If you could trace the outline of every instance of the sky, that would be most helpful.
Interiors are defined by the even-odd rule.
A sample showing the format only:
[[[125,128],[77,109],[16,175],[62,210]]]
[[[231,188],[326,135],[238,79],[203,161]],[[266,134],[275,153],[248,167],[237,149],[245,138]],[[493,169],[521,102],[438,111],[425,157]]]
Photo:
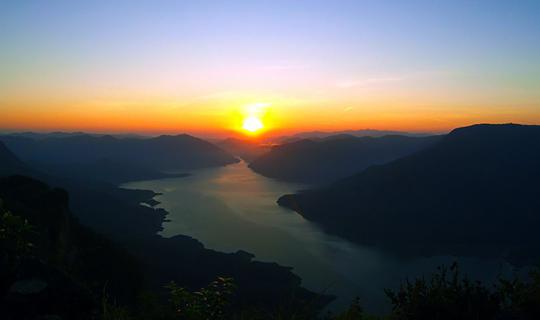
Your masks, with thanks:
[[[0,0],[0,130],[69,131],[160,133],[186,132],[203,135],[223,135],[241,131],[243,118],[254,116],[262,120],[267,132],[289,133],[308,130],[381,129],[438,132],[479,122],[510,122],[540,124],[540,1],[413,1],[303,1],[164,0],[134,1]]]

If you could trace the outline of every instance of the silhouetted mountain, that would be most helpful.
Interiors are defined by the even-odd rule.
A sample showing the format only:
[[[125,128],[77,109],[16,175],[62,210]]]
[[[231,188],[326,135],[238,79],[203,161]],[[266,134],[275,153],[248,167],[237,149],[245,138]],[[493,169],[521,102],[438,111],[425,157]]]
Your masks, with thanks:
[[[318,140],[333,136],[347,135],[357,137],[381,137],[391,135],[398,135],[403,136],[418,137],[429,136],[432,134],[422,133],[412,133],[400,131],[381,130],[369,129],[362,129],[360,130],[353,130],[331,131],[316,131],[302,132],[292,135],[279,137],[275,139],[277,143],[278,142],[283,144],[286,143],[290,143],[306,139],[314,140]]]
[[[251,169],[268,177],[289,181],[316,183],[323,183],[337,180],[359,172],[372,165],[385,163],[410,154],[434,143],[439,140],[441,136],[419,137],[396,136],[372,137],[356,137],[344,134],[331,136],[315,141],[306,139],[274,147],[271,151],[254,160],[250,165]]]
[[[25,173],[29,171],[25,164],[21,161],[0,141],[0,176],[13,174],[18,173]]]
[[[42,182],[22,176],[0,178],[0,198],[13,213],[21,216],[45,231],[41,233],[50,240],[37,239],[35,243],[44,244],[46,248],[57,248],[45,255],[73,259],[72,253],[64,247],[68,230],[87,243],[95,238],[92,232],[79,225],[71,216],[70,209],[82,224],[114,241],[137,259],[139,266],[132,262],[112,263],[113,260],[91,261],[83,260],[96,258],[96,251],[88,252],[84,250],[79,253],[80,259],[73,263],[84,263],[84,268],[90,268],[99,275],[108,275],[126,266],[140,268],[149,289],[162,293],[164,284],[174,281],[180,285],[194,290],[205,286],[219,276],[232,277],[239,286],[237,303],[242,307],[253,305],[272,308],[286,304],[304,303],[311,302],[316,309],[321,308],[333,299],[328,296],[315,294],[301,287],[301,279],[291,272],[290,268],[271,263],[253,261],[254,256],[241,251],[234,253],[223,253],[207,249],[198,241],[186,236],[164,238],[156,234],[162,227],[167,211],[139,204],[143,202],[151,203],[155,193],[151,191],[121,189],[109,184],[88,180],[51,176],[22,167],[23,172],[29,172],[35,177],[42,179],[55,186],[60,186],[69,192],[50,188]],[[61,279],[60,295],[72,289],[72,282],[62,280],[62,276],[55,271],[46,271],[56,280]],[[85,311],[94,306],[87,304],[92,294],[77,291],[77,304],[79,299],[86,304],[76,308]],[[40,264],[35,271],[32,263],[28,277],[33,277],[42,270],[50,270],[49,265]],[[127,268],[125,273],[118,277],[117,281],[125,281],[125,277],[136,280],[142,279],[141,275],[134,276]],[[119,286],[117,290],[126,290],[133,296],[138,292],[132,288],[139,281],[134,281],[127,286]],[[4,158],[16,163],[16,158],[5,147],[2,153],[10,156],[0,157],[0,165]],[[107,251],[110,244],[105,238],[98,237]],[[43,299],[45,311],[49,300],[57,308],[58,301]],[[103,291],[103,282],[97,281],[93,285],[102,286],[98,289]],[[119,253],[117,259],[124,259],[123,253]],[[59,242],[49,246],[49,240]],[[124,297],[127,293],[120,291],[119,296]],[[18,166],[13,173],[21,173]],[[33,304],[25,300],[24,305]],[[84,245],[94,246],[93,242]]]
[[[483,247],[480,252],[516,258],[538,258],[538,253],[531,257],[532,252],[540,252],[540,165],[540,126],[507,125],[478,125],[456,129],[435,145],[409,156],[384,165],[373,166],[363,172],[324,188],[281,197],[277,203],[293,209],[308,219],[317,222],[330,232],[338,234],[354,241],[404,249],[419,250],[425,253],[446,253],[474,251],[476,247]]]
[[[35,140],[39,140],[51,138],[60,138],[80,136],[85,136],[101,137],[109,135],[107,134],[91,133],[79,132],[81,131],[73,132],[65,132],[61,131],[51,132],[36,132],[29,131],[25,132],[15,132],[2,134],[5,136],[22,137],[30,138]],[[109,134],[112,136],[118,138],[147,138],[147,136],[136,134],[132,134],[126,133],[128,134]]]
[[[0,223],[1,227],[0,252],[0,308],[2,316],[8,319],[35,319],[52,315],[66,319],[91,319],[101,307],[101,295],[106,294],[119,303],[126,304],[134,303],[141,291],[142,276],[134,259],[124,250],[79,224],[70,213],[68,205],[68,195],[64,190],[50,188],[43,183],[23,176],[0,177]],[[6,214],[5,210],[11,211],[12,215]]]
[[[57,175],[82,177],[96,179],[114,183],[140,179],[159,178],[164,177],[163,171],[181,171],[199,168],[224,165],[236,162],[235,158],[224,151],[208,142],[188,135],[166,136],[145,139],[133,138],[118,138],[110,136],[98,136],[82,134],[76,135],[46,137],[37,139],[14,135],[0,136],[1,140],[20,158],[37,169]]]
[[[269,151],[270,147],[268,145],[262,144],[258,141],[254,141],[246,139],[230,138],[229,138],[216,142],[216,145],[231,154],[239,157],[245,161],[250,162],[265,153]]]
[[[134,165],[130,163],[122,163],[118,161],[112,161],[108,159],[103,159],[89,164],[43,164],[39,165],[40,170],[54,176],[60,176],[69,177],[72,179],[91,180],[107,182],[115,185],[130,181],[139,180],[147,180],[189,176],[184,173],[174,174],[164,173],[157,170],[148,169],[147,167]]]
[[[104,135],[94,134],[86,134],[83,132],[36,132],[29,131],[25,132],[16,132],[4,134],[7,136],[20,137],[24,137],[33,139],[38,140],[50,138],[62,138],[69,137],[86,135],[90,135],[98,137]]]

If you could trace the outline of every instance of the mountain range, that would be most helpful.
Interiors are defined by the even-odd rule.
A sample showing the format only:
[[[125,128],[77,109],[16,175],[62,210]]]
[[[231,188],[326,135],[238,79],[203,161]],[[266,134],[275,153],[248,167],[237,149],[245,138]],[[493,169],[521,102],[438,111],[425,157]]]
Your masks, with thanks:
[[[96,298],[105,292],[118,302],[138,305],[132,298],[150,290],[161,296],[164,292],[164,285],[174,280],[180,286],[194,290],[204,287],[218,277],[232,277],[238,285],[237,300],[239,307],[256,305],[261,307],[274,308],[295,301],[301,304],[311,300],[317,310],[333,300],[331,296],[315,294],[301,287],[301,279],[291,272],[290,268],[275,264],[255,261],[254,256],[246,252],[224,253],[205,248],[202,243],[192,238],[180,235],[170,238],[165,238],[157,234],[161,230],[167,211],[149,206],[141,206],[142,202],[151,203],[155,193],[151,191],[121,189],[114,185],[94,180],[53,175],[35,170],[22,162],[0,142],[0,203],[8,210],[25,221],[44,238],[34,239],[46,251],[37,256],[38,261],[31,260],[28,268],[17,267],[18,274],[4,273],[7,269],[0,268],[1,295],[10,294],[12,289],[29,283],[41,287],[43,283],[49,290],[39,290],[39,295],[21,296],[16,290],[12,299],[2,301],[0,308],[20,312],[19,306],[35,305],[27,312],[34,315],[60,314],[70,318],[81,318],[70,311],[87,312],[100,306]],[[74,304],[73,310],[61,301]],[[56,259],[60,259],[68,264],[58,264]]]
[[[372,166],[364,171],[323,187],[281,197],[277,202],[296,211],[304,217],[317,223],[329,232],[345,237],[353,241],[423,254],[463,254],[481,247],[480,252],[519,260],[531,258],[531,252],[539,252],[540,238],[540,126],[505,124],[501,125],[477,125],[456,129],[433,145],[410,155],[386,164]]]
[[[322,184],[332,182],[359,172],[372,165],[385,163],[410,154],[427,147],[439,140],[441,136],[417,137],[391,135],[379,137],[358,137],[346,134],[341,134],[325,137],[317,140],[305,139],[276,146],[250,163],[250,168],[258,173],[269,177],[287,181]]]
[[[113,183],[173,176],[165,172],[183,173],[194,169],[232,164],[238,161],[235,157],[216,146],[208,142],[189,135],[165,136],[150,138],[121,138],[110,136],[101,136],[75,133],[67,134],[53,133],[55,134],[9,135],[0,136],[0,140],[23,161],[36,169],[58,176],[66,176],[104,181]]]
[[[289,143],[305,139],[316,140],[323,139],[327,137],[334,136],[345,135],[357,137],[380,137],[390,135],[395,135],[415,137],[419,137],[433,135],[428,133],[409,132],[401,131],[387,130],[365,129],[360,129],[358,130],[351,130],[329,131],[313,131],[301,132],[290,135],[282,136],[274,138],[275,142],[282,144]]]

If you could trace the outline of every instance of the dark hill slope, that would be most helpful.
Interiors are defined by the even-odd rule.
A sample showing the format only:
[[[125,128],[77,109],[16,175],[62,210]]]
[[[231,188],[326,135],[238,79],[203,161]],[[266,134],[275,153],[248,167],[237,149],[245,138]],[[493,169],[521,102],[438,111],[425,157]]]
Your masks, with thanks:
[[[429,252],[450,252],[469,249],[474,245],[490,247],[495,254],[531,256],[532,248],[538,250],[540,243],[540,126],[508,125],[477,125],[454,130],[436,145],[412,155],[387,164],[372,167],[363,172],[324,188],[293,195],[286,195],[279,199],[279,204],[292,208],[310,220],[316,221],[329,231],[359,242],[383,245],[412,247]]]
[[[92,179],[87,180],[79,177],[72,178],[62,177],[44,173],[30,168],[16,157],[13,153],[0,142],[0,178],[15,175],[21,175],[28,176],[55,186],[61,187],[70,193],[70,205],[81,222],[85,225],[106,234],[116,234],[120,236],[129,233],[134,235],[139,234],[155,233],[161,230],[161,224],[165,214],[164,210],[155,209],[139,205],[155,196],[154,192],[142,190],[125,190],[104,182],[97,182]],[[126,221],[131,221],[130,227],[126,231]]]
[[[329,136],[319,141],[303,140],[278,146],[255,160],[250,164],[250,168],[263,175],[273,178],[290,181],[313,183],[326,183],[338,180],[359,172],[372,165],[385,163],[410,154],[426,147],[439,140],[440,136],[423,137],[387,136],[375,138],[371,137],[356,137],[348,135]]]
[[[29,171],[22,161],[21,161],[0,141],[0,176],[9,174],[25,172]]]
[[[89,319],[99,310],[103,291],[120,304],[132,304],[141,292],[141,275],[134,259],[124,250],[117,247],[110,241],[80,225],[71,214],[68,205],[68,196],[65,191],[51,188],[41,182],[21,176],[0,177],[0,308],[2,315],[8,319],[35,319],[51,315],[56,315],[66,319]],[[30,227],[22,227],[25,219]],[[14,216],[7,215],[6,210],[10,211]]]

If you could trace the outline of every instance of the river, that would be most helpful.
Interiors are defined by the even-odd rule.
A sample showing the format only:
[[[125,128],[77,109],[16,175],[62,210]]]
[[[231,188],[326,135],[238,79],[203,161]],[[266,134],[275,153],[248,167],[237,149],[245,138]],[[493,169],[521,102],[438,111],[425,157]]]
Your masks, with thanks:
[[[191,236],[200,241],[208,248],[226,252],[234,252],[240,249],[253,253],[259,261],[277,262],[282,265],[293,267],[293,271],[301,277],[306,288],[316,292],[334,294],[338,298],[330,305],[330,309],[339,310],[345,308],[357,295],[367,311],[374,313],[381,313],[389,310],[389,303],[384,294],[383,288],[398,288],[400,283],[408,278],[429,274],[442,264],[448,265],[457,260],[461,267],[470,277],[486,281],[493,281],[498,275],[512,273],[512,267],[503,261],[472,258],[441,256],[425,258],[402,258],[369,246],[357,245],[325,233],[315,225],[294,212],[278,206],[275,202],[281,195],[310,187],[309,186],[278,181],[261,176],[250,170],[244,161],[228,166],[193,171],[189,177],[133,182],[122,186],[131,189],[147,189],[163,194],[156,197],[160,207],[170,212],[161,235],[168,237],[180,234]]]

